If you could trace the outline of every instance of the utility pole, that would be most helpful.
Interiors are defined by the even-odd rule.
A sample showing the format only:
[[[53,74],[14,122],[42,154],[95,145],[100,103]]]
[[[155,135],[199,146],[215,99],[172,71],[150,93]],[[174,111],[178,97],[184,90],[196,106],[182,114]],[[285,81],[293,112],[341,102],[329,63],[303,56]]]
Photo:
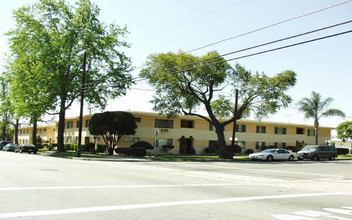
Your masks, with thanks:
[[[78,143],[77,156],[80,157],[81,155],[82,148],[81,144],[82,134],[83,113],[84,99],[85,83],[86,73],[86,64],[87,56],[85,51],[84,53],[83,70],[82,76],[81,93],[80,111],[79,122],[79,130]]]
[[[233,115],[234,115],[233,131],[232,136],[232,146],[234,146],[235,141],[236,129],[237,121],[237,117],[238,111],[237,113],[238,103],[238,89],[236,89],[235,94],[235,107]]]

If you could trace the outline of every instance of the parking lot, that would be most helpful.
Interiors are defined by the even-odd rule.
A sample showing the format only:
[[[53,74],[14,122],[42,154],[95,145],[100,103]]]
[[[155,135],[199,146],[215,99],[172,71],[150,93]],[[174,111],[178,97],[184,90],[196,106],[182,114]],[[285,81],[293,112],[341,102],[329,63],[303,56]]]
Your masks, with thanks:
[[[141,160],[137,162],[113,162],[72,160],[35,155],[0,152],[0,199],[4,205],[0,206],[0,218],[25,219],[156,219],[164,218],[171,219],[352,219],[352,188],[352,161],[332,161],[326,160],[320,161],[250,162],[154,162]]]

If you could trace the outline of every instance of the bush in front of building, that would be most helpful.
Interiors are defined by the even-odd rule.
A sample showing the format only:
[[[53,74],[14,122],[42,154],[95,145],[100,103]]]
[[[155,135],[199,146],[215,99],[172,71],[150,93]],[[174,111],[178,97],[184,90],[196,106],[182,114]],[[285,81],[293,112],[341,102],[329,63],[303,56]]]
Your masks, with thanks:
[[[129,156],[140,157],[146,156],[146,148],[139,148],[135,147],[133,148],[115,148],[115,152],[116,154]]]
[[[245,151],[245,155],[248,155],[254,153],[254,150],[252,149],[246,149]]]
[[[167,154],[168,152],[169,151],[175,148],[174,146],[170,145],[163,145],[161,151]]]
[[[106,149],[106,145],[102,144],[99,144],[97,145],[97,149],[96,153],[105,153]]]
[[[336,148],[338,156],[339,155],[345,155],[349,153],[349,149],[343,148]]]
[[[130,147],[133,148],[140,148],[153,149],[154,147],[149,143],[145,141],[141,141],[137,142],[131,145]]]

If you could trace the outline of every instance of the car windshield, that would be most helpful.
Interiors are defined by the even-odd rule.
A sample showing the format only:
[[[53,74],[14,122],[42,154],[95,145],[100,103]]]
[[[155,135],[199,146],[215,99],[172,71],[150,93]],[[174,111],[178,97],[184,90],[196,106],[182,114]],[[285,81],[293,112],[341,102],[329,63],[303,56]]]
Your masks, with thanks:
[[[276,149],[265,149],[267,150],[263,150],[262,153],[266,153],[275,152]]]
[[[319,147],[317,146],[306,146],[301,150],[304,151],[310,151],[315,150]]]

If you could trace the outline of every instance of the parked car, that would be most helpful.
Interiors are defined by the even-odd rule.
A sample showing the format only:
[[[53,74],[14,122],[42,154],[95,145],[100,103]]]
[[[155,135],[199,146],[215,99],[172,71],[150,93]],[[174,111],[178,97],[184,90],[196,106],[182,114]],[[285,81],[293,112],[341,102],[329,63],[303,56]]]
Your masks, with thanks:
[[[285,149],[280,149],[274,148],[276,149],[267,149],[263,151],[258,153],[254,153],[249,155],[249,159],[254,160],[264,160],[268,161],[279,160],[287,160],[291,161],[295,159],[296,153],[291,152]]]
[[[334,161],[337,156],[337,151],[335,147],[334,146],[316,145],[306,145],[301,151],[297,152],[297,156],[298,160],[308,159],[315,160],[315,161],[323,158],[327,158]]]
[[[15,150],[15,153],[20,152],[20,153],[24,152],[28,152],[30,154],[32,151],[35,155],[37,152],[37,147],[35,145],[31,144],[21,144],[17,146]]]
[[[5,147],[3,147],[3,151],[15,151],[15,150],[18,145],[19,144],[8,143],[10,144],[5,145]]]
[[[3,146],[4,147],[8,144],[13,142],[10,141],[1,141],[0,144],[0,150],[3,150]]]

